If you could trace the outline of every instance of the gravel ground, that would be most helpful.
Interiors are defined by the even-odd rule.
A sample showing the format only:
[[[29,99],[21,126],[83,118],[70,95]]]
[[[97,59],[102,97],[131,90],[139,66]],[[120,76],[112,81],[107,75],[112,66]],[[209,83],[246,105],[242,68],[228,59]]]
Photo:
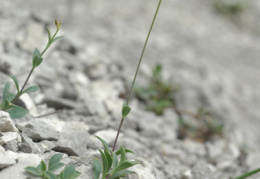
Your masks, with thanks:
[[[28,165],[36,165],[40,159],[46,159],[55,152],[65,152],[64,162],[75,164],[82,174],[81,178],[91,178],[93,174],[91,159],[98,155],[96,148],[101,146],[93,135],[98,135],[105,138],[112,145],[120,117],[120,109],[123,102],[122,95],[127,93],[156,7],[158,2],[146,0],[117,1],[85,0],[69,0],[43,1],[29,0],[25,2],[18,0],[7,1],[1,0],[0,11],[0,90],[10,74],[16,75],[22,84],[31,68],[31,55],[34,48],[43,49],[47,39],[46,26],[55,31],[53,20],[57,19],[63,22],[60,33],[65,37],[58,42],[45,54],[43,63],[34,73],[28,84],[40,85],[40,92],[23,97],[22,101],[30,112],[26,117],[15,121],[15,127],[6,131],[0,130],[0,136],[12,135],[13,139],[0,142],[4,152],[0,154],[0,178],[27,178],[22,169]],[[136,153],[128,157],[137,160],[142,164],[133,169],[138,173],[128,178],[154,178],[162,179],[215,178],[220,179],[231,178],[251,169],[259,167],[260,149],[259,145],[260,139],[259,121],[260,87],[260,60],[260,26],[257,22],[260,16],[260,4],[258,0],[243,1],[233,0],[223,1],[205,0],[187,1],[169,0],[163,1],[146,51],[137,84],[145,83],[146,76],[151,74],[152,68],[159,63],[163,66],[163,80],[168,83],[177,84],[179,90],[175,98],[180,109],[194,112],[200,106],[206,106],[224,125],[224,137],[215,137],[207,141],[201,141],[190,139],[180,140],[177,135],[178,125],[176,112],[168,108],[160,117],[146,110],[142,102],[134,96],[130,103],[132,110],[122,129],[122,135],[119,139],[119,144],[132,149]],[[216,2],[226,5],[240,5],[241,9],[236,12],[218,10]],[[58,114],[36,119],[33,117],[60,109]],[[7,166],[2,162],[4,156],[14,156]],[[35,157],[35,164],[27,161],[30,157]],[[8,118],[5,113],[1,113],[0,118]],[[16,175],[10,175],[19,170]]]

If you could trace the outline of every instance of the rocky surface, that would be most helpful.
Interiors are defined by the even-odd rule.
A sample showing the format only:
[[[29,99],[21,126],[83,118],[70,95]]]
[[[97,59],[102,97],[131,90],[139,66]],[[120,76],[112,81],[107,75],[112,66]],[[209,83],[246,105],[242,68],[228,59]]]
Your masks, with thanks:
[[[8,76],[12,74],[18,77],[20,84],[24,82],[31,67],[31,55],[34,48],[43,49],[47,39],[46,27],[54,31],[53,19],[57,18],[63,22],[61,32],[65,37],[54,45],[44,56],[44,61],[34,72],[28,83],[41,87],[39,92],[21,97],[21,104],[28,109],[28,115],[22,119],[12,120],[7,113],[0,111],[0,179],[30,178],[24,171],[25,166],[36,166],[42,160],[48,160],[53,153],[64,153],[62,162],[74,165],[82,174],[79,178],[93,178],[92,159],[99,156],[97,148],[103,147],[94,135],[102,136],[111,146],[118,126],[124,97],[128,92],[142,47],[157,4],[153,1],[145,0],[117,1],[85,0],[71,1],[73,0],[41,1],[29,0],[25,3],[18,0],[0,2],[0,100],[4,83],[11,80]],[[258,0],[251,0],[244,4],[237,0],[219,1],[222,5],[220,10],[216,0],[181,1],[173,0],[163,2],[144,57],[137,83],[145,83],[145,76],[151,75],[151,68],[159,62],[163,67],[163,79],[170,83],[177,84],[180,89],[176,98],[179,108],[194,112],[199,106],[203,105],[210,109],[224,124],[224,137],[216,137],[208,141],[201,141],[189,139],[182,140],[178,139],[178,117],[173,110],[167,109],[162,116],[157,116],[152,112],[146,111],[141,101],[134,97],[130,100],[131,112],[124,124],[119,140],[118,147],[121,145],[134,151],[134,155],[128,155],[129,159],[137,160],[141,163],[132,169],[137,173],[128,176],[129,179],[228,179],[260,166],[260,155],[259,151],[260,133],[259,127],[260,81],[259,61],[260,53],[260,26],[257,22],[260,16],[260,4]],[[226,10],[229,3],[242,6],[237,12]],[[259,174],[250,178],[259,178]],[[44,115],[55,112],[51,115]],[[11,89],[15,89],[14,84]]]

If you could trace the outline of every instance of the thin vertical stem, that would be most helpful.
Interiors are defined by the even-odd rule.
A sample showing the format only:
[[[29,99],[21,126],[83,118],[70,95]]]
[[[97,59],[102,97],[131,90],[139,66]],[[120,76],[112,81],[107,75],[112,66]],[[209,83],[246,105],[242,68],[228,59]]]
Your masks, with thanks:
[[[148,33],[143,49],[141,54],[137,68],[135,74],[131,87],[127,100],[126,104],[128,105],[128,104],[130,100],[133,89],[137,76],[140,66],[140,65],[142,61],[145,50],[150,36],[155,20],[157,16],[157,12],[158,13],[161,2],[161,0],[160,0],[157,7],[153,20]]]
[[[140,66],[140,65],[142,61],[145,50],[150,36],[155,20],[157,16],[157,14],[159,10],[161,2],[161,0],[159,0],[159,1],[154,17],[148,33],[145,43],[143,47],[142,51],[138,64],[134,77],[131,87],[131,88],[126,102],[127,106],[130,100],[133,89],[136,79]],[[117,143],[119,134],[124,121],[124,119],[122,116],[120,123],[117,133],[114,143],[113,147],[113,151],[114,151]]]
[[[116,145],[119,135],[121,129],[124,119],[125,118],[122,118],[118,129],[116,137],[114,143],[112,151],[114,152]]]

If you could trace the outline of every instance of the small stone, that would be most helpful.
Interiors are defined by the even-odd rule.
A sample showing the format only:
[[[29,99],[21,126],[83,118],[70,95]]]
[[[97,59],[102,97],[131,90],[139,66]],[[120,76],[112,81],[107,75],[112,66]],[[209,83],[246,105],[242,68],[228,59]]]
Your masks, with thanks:
[[[112,145],[113,141],[114,142],[117,132],[116,130],[112,129],[109,129],[105,130],[101,130],[95,133],[94,136],[97,136],[101,138],[107,142],[107,143]],[[123,137],[123,136],[122,132],[120,135],[119,133],[119,138],[118,140]],[[96,138],[96,140],[98,143],[99,141],[101,145],[102,145],[100,141]]]
[[[17,162],[16,161],[18,154],[10,151],[6,151],[8,152],[0,152],[0,169],[2,169],[13,165]],[[0,175],[1,177],[1,173]]]
[[[0,173],[0,178],[3,179],[20,179],[24,178],[24,179],[28,177],[28,173],[25,172],[24,168],[28,166],[36,166],[40,163],[41,159],[41,157],[35,154],[31,154],[19,153],[16,159],[17,163],[7,168],[2,169]],[[2,161],[1,159],[0,161]]]
[[[153,173],[147,168],[142,167],[144,166],[138,165],[136,165],[132,167],[131,166],[130,170],[136,172],[132,174],[129,174],[128,177],[130,179],[155,179],[155,177]]]
[[[55,148],[53,148],[54,151],[67,153],[70,156],[84,156],[86,152],[87,146],[87,142],[89,141],[89,137],[87,132],[83,131],[77,131],[71,130],[67,130],[62,132]]]
[[[107,75],[107,66],[102,62],[97,62],[95,63],[90,65],[85,68],[85,72],[90,78],[91,79],[98,79],[103,77]]]
[[[0,131],[3,132],[18,132],[18,130],[15,126],[15,124],[11,118],[10,117],[9,113],[2,111],[0,111]]]
[[[87,100],[84,105],[84,106],[80,108],[76,108],[76,110],[79,114],[88,115],[97,115],[103,117],[107,115],[107,111],[104,104],[101,100]]]
[[[200,161],[192,168],[191,172],[192,176],[193,179],[201,179],[205,178],[211,173],[210,169],[205,162],[201,161]]]
[[[46,140],[42,141],[38,143],[36,143],[37,145],[40,149],[40,151],[44,152],[44,153],[49,151],[57,146],[57,142],[55,141],[51,141]]]
[[[24,152],[25,153],[36,153],[41,151],[39,147],[34,143],[32,139],[28,137],[24,132],[22,135],[22,139],[23,139],[21,144],[19,144],[19,147],[20,151]]]
[[[0,137],[3,141],[5,143],[15,140],[18,140],[16,141],[21,142],[21,136],[16,132],[4,132],[2,133],[3,135],[4,136]]]
[[[51,97],[49,96],[45,98],[44,101],[47,105],[49,107],[55,108],[56,110],[61,109],[73,109],[77,106],[76,103],[70,100],[62,98],[54,97],[53,96]]]
[[[59,132],[56,129],[54,125],[52,125],[44,120],[44,118],[38,118],[40,119],[35,119],[30,121],[29,123],[24,126],[22,130],[24,134],[25,134],[35,142],[37,142],[43,140],[58,140],[59,136]]]

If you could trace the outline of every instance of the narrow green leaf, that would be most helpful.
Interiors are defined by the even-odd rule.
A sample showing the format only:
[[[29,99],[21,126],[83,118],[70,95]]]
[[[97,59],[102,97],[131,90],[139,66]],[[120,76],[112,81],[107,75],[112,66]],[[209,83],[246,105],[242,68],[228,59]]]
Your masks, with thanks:
[[[61,153],[57,154],[54,154],[50,159],[48,165],[48,170],[50,171],[54,171],[58,169],[62,167],[60,163],[59,165],[61,159],[62,159],[63,154],[59,154]],[[58,166],[59,168],[57,168]]]
[[[122,115],[124,118],[128,115],[131,110],[131,108],[125,103],[124,102],[122,109]]]
[[[10,84],[7,82],[6,82],[4,87],[3,96],[3,101],[7,100],[8,99]]]
[[[41,54],[38,48],[34,48],[36,49],[34,50],[32,59],[33,61],[36,56],[39,57],[41,56]]]
[[[36,56],[35,56],[33,60],[33,67],[35,68],[41,64],[43,59],[42,57]]]
[[[118,165],[118,159],[117,155],[113,152],[112,151],[113,161],[113,169],[117,167]]]
[[[117,166],[119,167],[117,167],[111,171],[111,175],[113,176],[114,175],[120,171],[131,167],[137,164],[140,164],[138,162],[132,161],[125,161],[121,163]]]
[[[103,145],[105,150],[108,151],[109,151],[109,147],[107,143],[105,142],[107,141],[105,141],[99,137],[97,135],[96,138],[97,138],[101,141]]]
[[[99,179],[99,177],[102,171],[102,165],[100,161],[96,159],[93,160],[94,166],[94,173],[95,171],[94,175],[94,179]]]
[[[24,90],[23,90],[22,94],[27,93],[35,92],[39,90],[39,87],[37,86],[33,86],[29,87]]]
[[[26,167],[25,170],[30,173],[36,176],[42,176],[43,173],[38,169],[34,167]]]
[[[40,163],[37,167],[37,169],[39,169],[41,171],[46,171],[46,165],[44,161],[42,159]]]
[[[126,153],[130,153],[134,154],[134,152],[128,149],[124,149]],[[118,150],[115,154],[117,155],[121,155],[121,150],[122,149]]]
[[[13,80],[16,86],[17,92],[18,94],[19,92],[19,83],[17,79],[14,75],[11,75],[11,77]]]
[[[110,177],[108,178],[111,179],[116,179],[120,177],[124,177],[128,174],[135,173],[132,171],[127,170],[123,170],[118,172],[117,173]]]
[[[76,171],[74,166],[70,165],[68,166],[64,169],[64,174],[63,178],[66,179],[71,179],[71,177]]]
[[[107,171],[109,171],[112,165],[113,161],[112,156],[107,152],[109,151],[104,151],[104,153],[106,156],[108,163]]]
[[[10,116],[12,119],[16,119],[24,117],[27,113],[27,110],[23,108],[18,106],[14,106],[14,107],[7,111],[10,115]]]
[[[51,35],[49,29],[47,28],[48,35],[49,41],[48,39],[48,44],[51,44]]]
[[[123,147],[121,147],[121,155],[119,165],[125,161],[126,159],[126,155],[125,151]]]
[[[52,41],[52,43],[64,37],[62,36],[59,36],[55,37]]]
[[[48,179],[56,179],[56,175],[50,171],[44,171],[44,176],[48,177]]]
[[[106,157],[104,153],[99,149],[98,149],[101,155],[103,167],[103,171],[102,176],[103,177],[107,174],[108,168],[108,162]]]

